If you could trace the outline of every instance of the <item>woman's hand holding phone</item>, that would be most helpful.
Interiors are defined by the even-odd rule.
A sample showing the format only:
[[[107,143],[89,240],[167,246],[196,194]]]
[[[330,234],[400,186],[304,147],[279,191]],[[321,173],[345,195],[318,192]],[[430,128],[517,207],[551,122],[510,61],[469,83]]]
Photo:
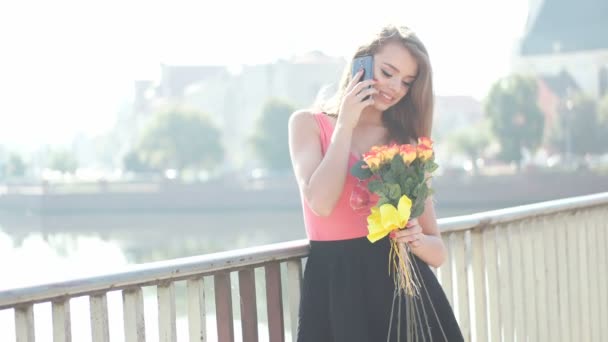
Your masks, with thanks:
[[[364,108],[374,103],[373,97],[370,96],[379,92],[372,86],[377,82],[372,79],[359,82],[359,80],[363,74],[363,70],[359,70],[353,77],[348,85],[340,107],[340,111],[338,116],[337,123],[347,128],[354,129]]]

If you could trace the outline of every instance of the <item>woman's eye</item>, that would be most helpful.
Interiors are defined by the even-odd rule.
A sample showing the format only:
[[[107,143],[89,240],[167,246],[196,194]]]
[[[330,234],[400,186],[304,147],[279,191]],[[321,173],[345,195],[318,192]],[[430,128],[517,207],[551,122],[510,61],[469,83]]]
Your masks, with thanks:
[[[405,87],[409,87],[413,84],[410,82],[403,82],[403,84]]]
[[[385,71],[386,70],[381,69],[382,72],[385,77],[392,77],[392,75]]]

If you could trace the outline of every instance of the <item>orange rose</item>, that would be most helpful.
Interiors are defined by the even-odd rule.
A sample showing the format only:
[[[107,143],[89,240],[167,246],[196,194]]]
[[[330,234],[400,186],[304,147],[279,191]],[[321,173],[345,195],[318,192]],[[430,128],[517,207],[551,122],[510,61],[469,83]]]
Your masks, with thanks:
[[[432,149],[433,147],[433,142],[430,138],[426,137],[420,137],[418,140],[418,145],[423,145],[428,147]]]
[[[399,152],[403,159],[406,164],[410,164],[416,157],[417,156],[417,152],[415,147],[409,144],[405,144],[399,146],[400,151]]]
[[[384,146],[382,153],[385,161],[387,161],[387,162],[392,160],[394,156],[400,152],[400,148],[397,144],[393,144],[389,146]]]
[[[370,152],[364,154],[363,157],[364,162],[368,165],[369,168],[373,171],[377,170],[379,168],[383,161],[382,151],[377,149],[373,147]]]
[[[422,161],[426,161],[430,159],[433,155],[433,149],[427,145],[423,144],[421,144],[417,146],[417,155]]]

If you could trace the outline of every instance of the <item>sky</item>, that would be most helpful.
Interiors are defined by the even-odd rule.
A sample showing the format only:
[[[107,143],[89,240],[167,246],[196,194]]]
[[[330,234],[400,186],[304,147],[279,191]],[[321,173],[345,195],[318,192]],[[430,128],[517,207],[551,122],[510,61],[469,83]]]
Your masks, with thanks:
[[[110,129],[114,125],[118,108],[132,96],[133,81],[137,79],[158,79],[160,64],[201,64],[233,66],[268,63],[312,50],[319,50],[331,56],[349,56],[355,47],[384,23],[400,23],[412,27],[427,46],[434,70],[437,95],[469,95],[481,100],[493,81],[509,72],[514,49],[524,32],[528,6],[526,0],[396,1],[383,0],[346,2],[313,0],[301,1],[273,0],[244,1],[240,0],[160,1],[25,1],[0,3],[0,146],[33,146],[41,144],[69,144],[77,133],[94,136]]]

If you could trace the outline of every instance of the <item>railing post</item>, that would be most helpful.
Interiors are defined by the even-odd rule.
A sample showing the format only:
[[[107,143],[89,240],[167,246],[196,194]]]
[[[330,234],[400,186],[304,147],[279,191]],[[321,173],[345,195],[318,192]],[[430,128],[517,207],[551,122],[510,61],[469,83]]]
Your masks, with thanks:
[[[596,221],[597,239],[598,249],[599,255],[597,263],[598,267],[599,285],[599,292],[600,322],[601,322],[600,327],[601,332],[600,337],[600,341],[608,341],[608,325],[603,323],[608,321],[608,294],[606,290],[608,287],[608,252],[606,246],[608,246],[608,226],[605,219],[598,217]]]
[[[93,342],[109,342],[109,325],[108,320],[107,297],[105,293],[102,294],[90,296],[91,327],[92,339]]]
[[[598,264],[600,261],[598,250],[597,231],[597,227],[596,223],[599,216],[598,209],[590,210],[587,217],[590,219],[587,223],[586,229],[587,247],[587,265],[589,277],[589,289],[590,293],[588,298],[590,314],[590,325],[591,341],[601,341],[601,321],[601,315],[599,298],[601,298],[599,283]],[[601,291],[605,291],[607,289],[602,289]]]
[[[587,258],[588,247],[586,241],[587,235],[590,234],[589,229],[589,225],[586,224],[583,218],[588,215],[588,211],[578,211],[574,217],[574,224],[579,231],[574,242],[577,244],[578,260],[578,267],[579,277],[575,278],[578,284],[578,294],[579,317],[578,319],[580,332],[579,337],[581,341],[591,341],[590,331],[591,329],[590,323],[591,319],[590,314],[590,309],[591,305],[590,300],[590,296],[591,286],[590,277],[587,271],[589,262]]]
[[[232,309],[232,300],[230,276],[229,272],[225,272],[214,275],[214,286],[216,310],[218,341],[234,342],[233,314]]]
[[[501,327],[502,323],[500,313],[500,287],[498,273],[499,268],[498,257],[497,228],[494,226],[485,228],[482,235],[487,278],[488,298],[488,330],[488,340],[492,342],[501,342]]]
[[[173,282],[164,283],[157,286],[158,308],[159,339],[160,342],[174,342],[177,340],[176,335],[176,316],[175,293],[175,287]]]
[[[243,341],[247,341],[258,342],[258,321],[257,314],[256,295],[255,276],[254,269],[245,269],[238,272],[239,280],[240,303],[241,313],[241,317],[242,337]]]
[[[189,337],[191,342],[207,342],[206,318],[205,297],[204,279],[202,278],[188,279],[187,282],[187,295],[188,317]]]
[[[284,342],[284,322],[282,300],[281,278],[280,265],[278,262],[272,262],[265,265],[266,291],[268,314],[269,340],[271,342]]]
[[[453,235],[454,237],[454,233],[442,233],[442,238],[447,249],[447,259],[443,265],[439,269],[440,282],[448,300],[452,308],[455,308],[455,303],[453,287],[453,276],[454,250],[455,246]]]
[[[124,329],[125,341],[141,342],[145,342],[145,331],[144,310],[143,295],[140,287],[134,288],[122,291],[123,305]]]
[[[15,307],[15,316],[16,338],[16,342],[35,342],[34,322],[33,305],[29,304],[21,307]]]
[[[572,321],[570,320],[569,289],[568,284],[569,280],[568,265],[569,255],[573,252],[568,247],[567,230],[568,228],[566,223],[568,219],[566,214],[560,215],[561,220],[557,222],[555,229],[557,230],[557,246],[556,250],[557,256],[557,265],[558,279],[557,283],[559,293],[558,297],[559,317],[559,326],[560,332],[559,336],[561,341],[571,341],[571,336],[570,334]]]
[[[513,314],[514,312],[511,275],[511,266],[512,262],[511,257],[510,243],[508,224],[497,226],[497,242],[499,254],[499,264],[498,273],[500,288],[499,292],[500,298],[500,315],[502,323],[501,329],[501,333],[503,341],[514,341],[514,319]]]
[[[487,314],[486,299],[488,296],[486,289],[486,256],[483,238],[481,229],[475,229],[470,232],[470,244],[468,248],[471,260],[468,270],[468,276],[472,283],[474,289],[471,302],[472,306],[470,310],[470,321],[474,323],[475,330],[473,340],[479,342],[488,341],[488,335],[487,331],[489,314]]]
[[[64,299],[52,302],[52,310],[53,332],[53,342],[71,342],[71,329],[70,306],[70,301],[68,297]]]
[[[453,246],[454,252],[454,262],[456,279],[457,299],[457,309],[455,313],[457,316],[465,341],[471,341],[472,336],[469,307],[469,294],[467,272],[468,264],[470,261],[467,257],[467,242],[465,239],[466,232],[459,232],[454,233],[455,243]]]
[[[299,306],[300,301],[302,278],[302,260],[300,258],[287,261],[288,281],[288,287],[289,305],[292,342],[296,342],[297,339]]]
[[[544,218],[535,218],[533,228],[531,228],[531,234],[527,240],[525,261],[527,259],[526,266],[531,267],[532,273],[528,285],[528,292],[533,294],[533,297],[535,310],[529,314],[533,315],[530,323],[533,330],[530,340],[545,341],[549,341],[548,328],[549,317],[547,309],[548,294],[547,293],[547,278],[548,262],[545,258],[545,251],[548,238],[544,235],[546,222]],[[544,317],[544,319],[539,318]]]

